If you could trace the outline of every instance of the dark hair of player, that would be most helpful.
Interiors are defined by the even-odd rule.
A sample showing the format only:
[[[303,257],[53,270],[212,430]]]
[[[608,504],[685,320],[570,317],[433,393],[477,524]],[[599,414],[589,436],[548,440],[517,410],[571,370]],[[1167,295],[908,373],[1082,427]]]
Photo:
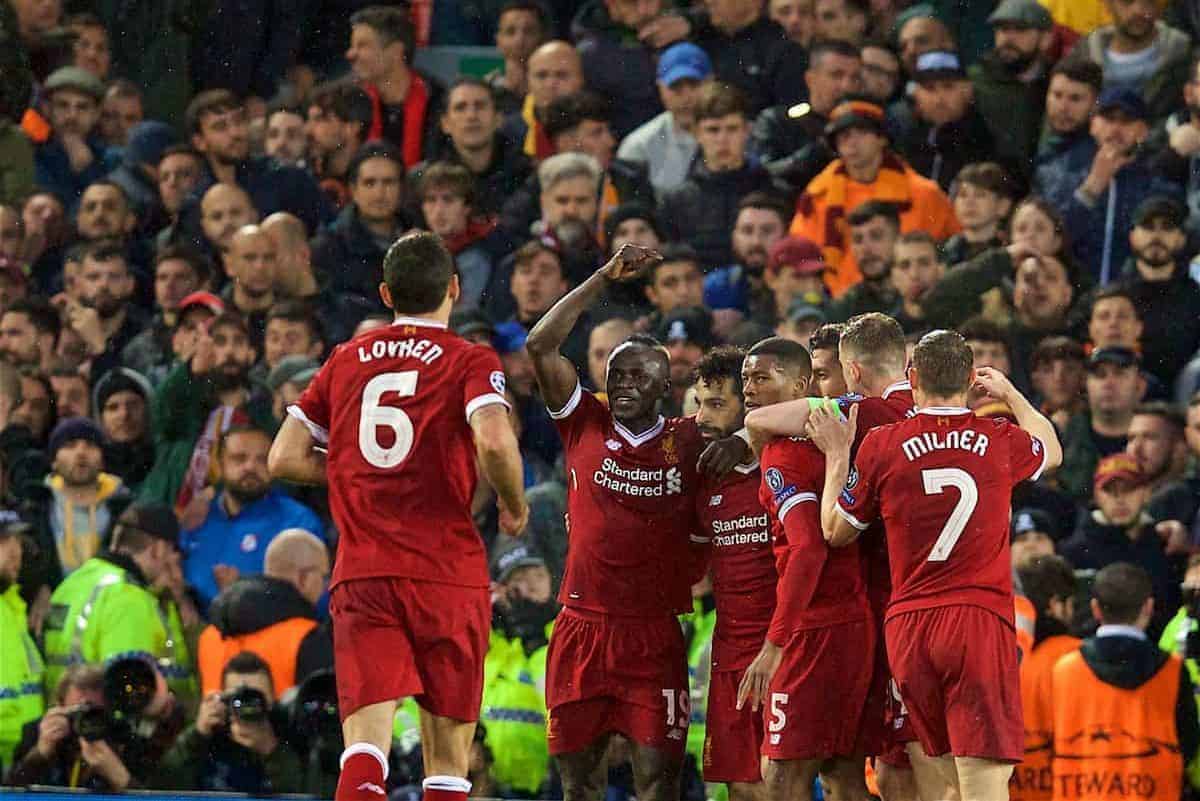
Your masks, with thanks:
[[[787,372],[807,378],[811,376],[812,372],[811,356],[806,348],[801,344],[795,341],[776,336],[765,339],[752,346],[747,352],[745,356],[769,356],[775,358],[781,367]]]
[[[1186,417],[1183,411],[1173,404],[1165,401],[1148,401],[1137,406],[1134,411],[1134,415],[1155,416],[1172,428],[1176,437],[1182,439],[1186,428]]]
[[[817,350],[829,350],[839,354],[841,336],[845,326],[841,323],[827,323],[816,329],[810,337],[809,348],[810,353]]]
[[[847,321],[840,336],[840,351],[852,353],[855,360],[879,374],[897,374],[904,370],[906,355],[903,329],[897,321],[883,313],[873,312],[856,316]]]
[[[928,397],[947,398],[965,393],[969,389],[973,363],[973,354],[963,337],[955,331],[935,330],[922,337],[913,352],[912,365],[916,371],[921,388]]]
[[[709,350],[694,367],[693,383],[703,381],[709,385],[720,382],[730,387],[734,395],[740,399],[742,391],[741,369],[746,353],[740,348],[730,345],[723,345]]]
[[[394,242],[385,255],[383,263],[383,277],[391,295],[393,311],[402,314],[418,314],[432,312],[441,306],[454,271],[453,258],[437,235],[427,231],[414,231],[404,235]]]
[[[1018,569],[1017,573],[1023,593],[1032,603],[1040,616],[1045,612],[1052,600],[1057,599],[1066,600],[1074,595],[1076,588],[1076,582],[1073,569],[1065,559],[1056,555],[1040,555]]]
[[[1149,575],[1142,567],[1126,562],[1118,562],[1105,567],[1097,573],[1092,588],[1093,598],[1099,603],[1103,624],[1132,624],[1136,621],[1146,601],[1152,595],[1152,584]]]

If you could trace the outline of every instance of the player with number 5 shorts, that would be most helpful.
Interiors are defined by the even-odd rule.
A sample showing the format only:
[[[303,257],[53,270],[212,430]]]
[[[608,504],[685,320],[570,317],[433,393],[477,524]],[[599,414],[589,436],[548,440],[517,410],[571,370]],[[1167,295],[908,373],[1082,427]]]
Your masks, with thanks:
[[[974,356],[959,333],[938,330],[924,336],[915,348],[908,374],[919,413],[911,419],[874,429],[863,438],[852,469],[849,456],[858,417],[852,408],[849,422],[817,409],[808,421],[813,440],[826,454],[826,479],[822,501],[822,526],[827,540],[836,547],[850,543],[878,517],[884,520],[892,575],[892,592],[884,630],[891,670],[917,740],[908,746],[922,798],[1006,798],[1011,767],[1024,756],[1008,529],[1012,489],[1019,482],[1036,478],[1061,462],[1061,449],[1054,427],[996,370],[972,367]],[[976,417],[965,405],[972,385],[1009,405],[1018,423]]]
[[[508,417],[504,375],[496,351],[466,341],[447,329],[449,313],[460,291],[451,256],[437,236],[419,231],[397,239],[384,258],[381,298],[395,313],[394,323],[343,343],[333,353],[290,412],[271,450],[270,466],[273,477],[310,483],[328,483],[332,515],[340,534],[330,593],[339,702],[345,745],[336,800],[378,799],[384,790],[396,700],[413,695],[422,708],[421,725],[425,773],[423,798],[465,801],[471,785],[465,779],[481,699],[491,614],[486,550],[471,517],[477,463],[498,495],[501,527],[510,534],[519,534],[527,518],[520,453]]]

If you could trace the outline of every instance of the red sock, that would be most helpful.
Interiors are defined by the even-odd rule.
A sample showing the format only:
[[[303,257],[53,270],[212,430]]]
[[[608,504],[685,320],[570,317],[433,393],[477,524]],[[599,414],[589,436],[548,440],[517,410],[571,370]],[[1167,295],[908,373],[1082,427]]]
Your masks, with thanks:
[[[387,796],[385,787],[386,775],[386,758],[373,746],[362,742],[348,747],[341,758],[341,771],[335,794],[335,801],[385,801]]]
[[[423,801],[466,801],[472,784],[464,779],[458,777],[444,776],[430,776],[423,781]]]

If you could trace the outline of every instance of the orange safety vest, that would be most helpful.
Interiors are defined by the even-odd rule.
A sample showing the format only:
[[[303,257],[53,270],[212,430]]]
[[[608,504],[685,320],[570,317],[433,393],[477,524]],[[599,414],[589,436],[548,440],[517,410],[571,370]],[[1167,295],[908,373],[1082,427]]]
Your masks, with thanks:
[[[1101,681],[1090,669],[1079,650],[1062,657],[1052,671],[1053,760],[1053,801],[1123,801],[1127,799],[1179,799],[1182,793],[1185,761],[1181,753],[1175,722],[1182,660],[1173,654],[1152,678],[1136,689],[1126,690]]]
[[[209,625],[201,633],[198,646],[198,663],[202,694],[206,696],[222,689],[222,672],[227,662],[242,651],[251,651],[257,654],[269,665],[276,698],[296,684],[295,669],[298,649],[305,636],[317,626],[316,620],[295,616],[249,634],[223,637],[215,626]]]
[[[1037,617],[1037,612],[1033,604],[1026,596],[1014,594],[1014,616],[1017,642],[1021,652],[1022,659],[1027,658],[1034,647],[1034,634]]]
[[[1046,638],[1023,657],[1020,667],[1020,680],[1025,737],[1024,761],[1015,767],[1010,782],[1010,801],[1052,801],[1051,742],[1053,732],[1052,709],[1052,672],[1059,659],[1079,647],[1081,640],[1063,634]]]

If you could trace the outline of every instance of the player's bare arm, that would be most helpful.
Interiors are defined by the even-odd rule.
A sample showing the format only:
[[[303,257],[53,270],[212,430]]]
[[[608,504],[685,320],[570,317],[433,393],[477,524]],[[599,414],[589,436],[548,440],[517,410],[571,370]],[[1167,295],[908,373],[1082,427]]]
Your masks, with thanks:
[[[499,404],[491,404],[475,410],[469,421],[473,434],[477,457],[481,472],[496,492],[500,516],[499,521],[501,530],[512,536],[517,536],[523,531],[528,521],[529,509],[524,496],[523,468],[517,440],[508,417],[507,410]]]
[[[862,533],[836,511],[838,497],[847,480],[850,468],[850,452],[857,428],[858,404],[850,408],[849,418],[845,419],[823,407],[812,410],[809,416],[807,431],[809,437],[825,454],[825,482],[821,496],[821,523],[825,540],[831,547],[841,547],[851,543]]]
[[[811,405],[808,398],[802,398],[761,407],[750,411],[745,418],[745,425],[750,434],[752,445],[756,445],[756,451],[760,451],[763,446],[772,439],[779,437],[796,437],[805,435]]]
[[[1031,435],[1040,440],[1045,450],[1045,463],[1044,470],[1053,470],[1062,463],[1062,448],[1055,428],[1052,422],[1038,411],[1022,393],[1014,387],[1009,379],[1002,373],[990,367],[980,367],[975,370],[975,385],[989,395],[1006,403],[1012,411],[1019,427]]]
[[[532,329],[526,342],[526,349],[532,360],[537,381],[545,404],[551,409],[561,409],[567,404],[579,380],[575,367],[561,354],[560,349],[581,316],[602,294],[609,281],[629,281],[640,277],[653,264],[663,258],[656,251],[627,243],[622,246],[604,266],[557,302]]]
[[[323,485],[327,483],[325,454],[315,449],[318,444],[307,427],[298,418],[287,415],[271,446],[268,457],[268,468],[271,478],[306,485]]]

